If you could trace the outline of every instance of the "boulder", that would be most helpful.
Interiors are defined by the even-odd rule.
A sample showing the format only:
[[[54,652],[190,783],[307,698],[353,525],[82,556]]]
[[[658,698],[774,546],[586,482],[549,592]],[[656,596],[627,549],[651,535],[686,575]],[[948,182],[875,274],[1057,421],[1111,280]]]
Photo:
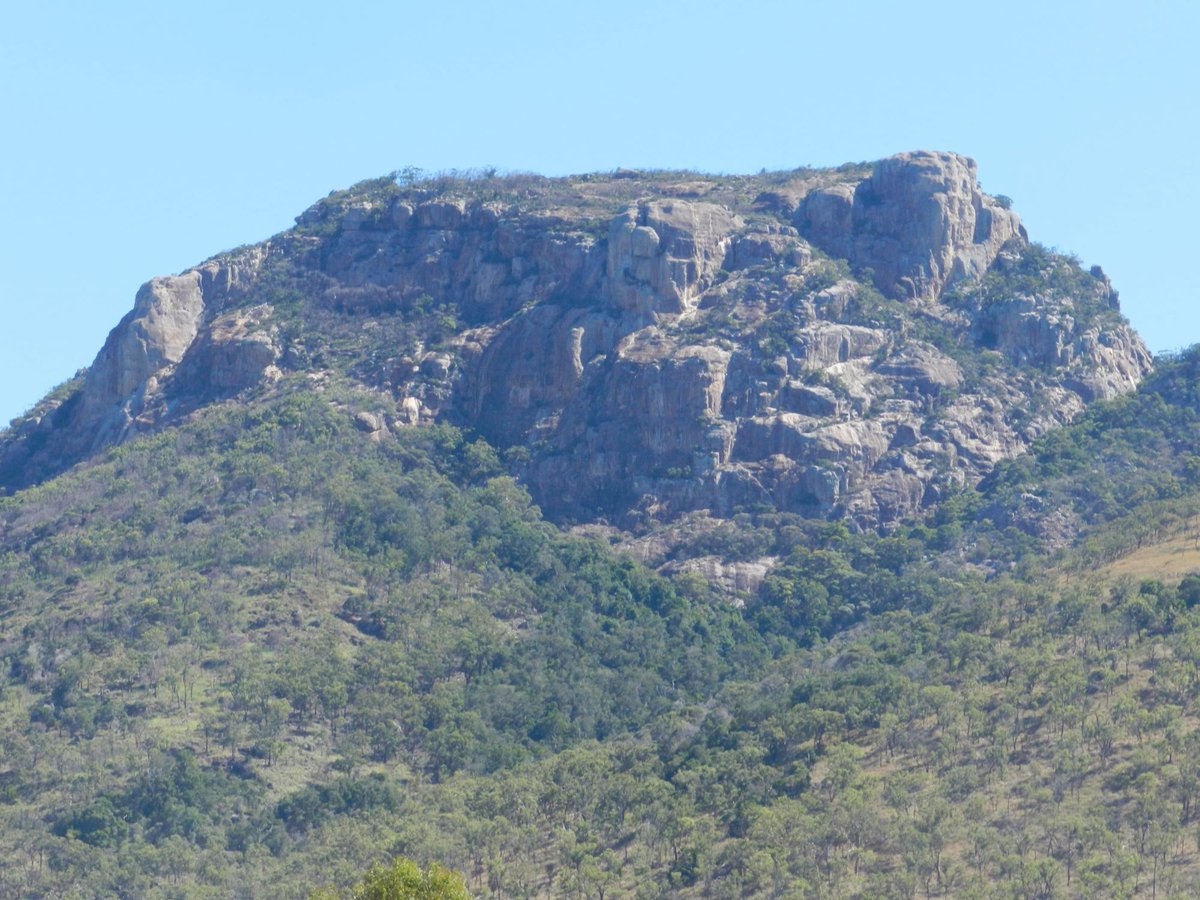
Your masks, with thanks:
[[[871,176],[854,185],[841,184],[811,192],[800,205],[794,221],[801,234],[834,257],[847,259],[857,269],[872,269],[876,286],[888,295],[902,299],[933,300],[957,281],[980,278],[1008,240],[1027,238],[1016,214],[978,189],[975,160],[952,153],[919,151],[897,155],[878,162]]]
[[[699,576],[705,584],[715,589],[737,606],[744,606],[745,599],[754,595],[778,561],[776,557],[767,557],[746,561],[725,561],[716,556],[703,556],[667,563],[659,568],[660,573],[668,575],[689,574]]]
[[[780,392],[779,403],[781,410],[817,417],[837,416],[841,409],[841,404],[836,395],[830,388],[819,385],[811,385],[795,379],[789,379]]]
[[[838,363],[872,356],[889,342],[889,335],[881,329],[822,322],[799,331],[794,345],[796,356],[804,367],[810,369],[826,369]]]

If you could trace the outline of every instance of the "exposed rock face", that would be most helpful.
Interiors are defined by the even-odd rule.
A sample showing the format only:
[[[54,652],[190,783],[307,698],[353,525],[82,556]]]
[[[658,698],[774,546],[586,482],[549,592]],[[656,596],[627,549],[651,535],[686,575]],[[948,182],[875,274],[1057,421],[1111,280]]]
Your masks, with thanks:
[[[604,273],[606,247],[593,236],[550,212],[517,215],[495,204],[442,199],[414,203],[403,200],[376,207],[353,206],[345,210],[320,205],[297,219],[302,228],[336,227],[336,233],[315,247],[311,264],[324,277],[319,288],[325,301],[337,310],[352,313],[383,314],[411,308],[416,303],[453,306],[466,324],[491,324],[524,309],[563,296],[595,296]]]
[[[219,315],[252,285],[263,254],[252,250],[236,258],[211,262],[177,276],[153,279],[140,290],[133,310],[113,331],[85,380],[73,426],[82,430],[94,420],[101,424],[93,442],[98,446],[118,438],[142,416],[142,425],[152,426],[175,396],[186,393],[207,397],[256,384],[279,355],[269,337],[249,334],[248,326],[262,322],[271,312],[268,306]]]
[[[152,279],[139,290],[133,309],[113,331],[90,369],[80,398],[77,422],[99,422],[96,440],[104,444],[118,436],[128,423],[132,409],[144,400],[144,393],[161,372],[179,363],[199,331],[205,311],[200,272],[193,270],[181,276]]]
[[[1018,297],[990,304],[979,311],[974,324],[975,337],[983,346],[1003,351],[1015,364],[1036,366],[1045,369],[1059,368],[1076,373],[1070,385],[1087,401],[1109,399],[1134,389],[1153,363],[1150,355],[1140,340],[1127,329],[1076,328],[1074,319],[1068,314],[1047,314],[1036,298]]]
[[[963,385],[962,371],[955,361],[932,348],[919,345],[914,345],[901,350],[893,356],[875,365],[872,371],[892,380],[909,396],[937,397],[945,391],[956,390]]]
[[[732,600],[735,605],[742,606],[745,597],[753,597],[778,560],[773,557],[764,557],[756,560],[727,562],[715,556],[704,556],[678,561],[672,561],[658,570],[669,575],[692,574],[701,578],[703,582]]]
[[[603,511],[635,505],[643,495],[654,495],[659,481],[673,482],[684,493],[695,488],[694,473],[715,471],[729,454],[729,439],[720,427],[715,427],[730,353],[717,347],[677,346],[651,327],[622,340],[604,360],[597,360],[588,380],[559,412],[544,452],[532,461],[527,475],[531,483],[555,486],[541,501],[554,514],[576,517],[579,510]]]
[[[189,348],[179,367],[177,391],[187,390],[202,396],[220,396],[239,391],[278,377],[279,371],[275,364],[279,361],[280,351],[274,334],[267,324],[273,311],[270,305],[264,304],[250,309],[239,309],[215,318]]]
[[[872,268],[877,287],[894,297],[928,300],[937,298],[947,286],[966,279],[980,279],[1009,239],[1026,237],[1017,215],[978,190],[975,160],[950,153],[917,152],[901,154],[879,162],[872,176],[855,185],[843,184],[809,194],[797,212],[797,226],[803,235],[835,257],[847,258],[856,268]]]
[[[620,309],[647,315],[659,313],[681,313],[694,308],[699,294],[712,284],[714,275],[722,266],[731,243],[731,237],[744,223],[728,210],[713,204],[672,200],[645,202],[615,218],[610,225],[607,273],[613,298]]]
[[[24,486],[100,449],[151,429],[194,406],[257,383],[273,374],[279,350],[266,334],[248,334],[248,324],[267,318],[269,306],[218,316],[223,308],[240,300],[252,285],[265,253],[259,247],[224,259],[211,261],[178,276],[156,277],[139,289],[133,308],[112,331],[88,372],[77,394],[37,422],[24,442],[0,443],[0,474],[10,486]]]
[[[303,214],[294,232],[143,287],[132,311],[112,333],[77,393],[0,438],[0,486],[19,487],[105,446],[164,424],[204,403],[270,382],[289,371],[338,370],[395,402],[393,413],[358,413],[353,425],[376,441],[397,429],[444,419],[473,429],[504,450],[545,510],[562,521],[634,523],[708,509],[717,517],[764,505],[813,516],[844,515],[866,528],[913,515],[955,485],[971,483],[1094,400],[1132,390],[1152,364],[1144,346],[1119,318],[1108,280],[1073,268],[1057,281],[1039,274],[1017,216],[978,190],[973,161],[948,153],[908,153],[863,168],[778,180],[655,180],[643,175],[434,189],[381,186],[335,195]],[[883,300],[817,251],[872,269]],[[730,572],[729,589],[740,592],[750,574]]]

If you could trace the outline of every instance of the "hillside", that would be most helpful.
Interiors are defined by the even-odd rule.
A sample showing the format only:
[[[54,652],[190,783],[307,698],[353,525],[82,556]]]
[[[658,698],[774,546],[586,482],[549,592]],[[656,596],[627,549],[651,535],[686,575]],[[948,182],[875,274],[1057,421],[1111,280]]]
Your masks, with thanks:
[[[1200,578],[1186,561],[1200,511],[1200,351],[1153,361],[1123,319],[1105,275],[1029,241],[1008,200],[980,193],[970,159],[917,152],[870,164],[749,176],[620,171],[602,176],[385,177],[331,195],[300,216],[294,230],[146,285],[91,365],[0,435],[0,740],[0,896],[307,897],[316,887],[353,885],[370,864],[399,855],[460,870],[477,896],[1119,897],[1200,894],[1196,832]]]

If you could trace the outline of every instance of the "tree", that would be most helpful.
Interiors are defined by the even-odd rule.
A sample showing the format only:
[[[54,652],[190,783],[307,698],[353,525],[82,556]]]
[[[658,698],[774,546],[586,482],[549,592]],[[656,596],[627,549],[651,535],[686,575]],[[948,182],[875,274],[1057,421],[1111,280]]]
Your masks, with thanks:
[[[399,856],[389,867],[377,866],[369,871],[362,881],[345,894],[329,889],[321,889],[311,895],[310,900],[469,900],[470,896],[462,876],[436,863],[431,864],[423,869],[411,859]]]
[[[1200,573],[1193,572],[1184,576],[1178,587],[1178,596],[1184,603],[1189,610],[1200,603]]]

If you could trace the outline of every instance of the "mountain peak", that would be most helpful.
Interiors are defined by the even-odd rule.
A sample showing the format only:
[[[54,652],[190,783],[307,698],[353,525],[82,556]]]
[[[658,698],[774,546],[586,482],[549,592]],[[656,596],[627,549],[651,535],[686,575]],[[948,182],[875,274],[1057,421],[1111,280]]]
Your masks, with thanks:
[[[149,281],[74,393],[0,437],[0,482],[10,489],[33,483],[110,445],[167,425],[211,402],[270,385],[282,376],[333,370],[387,398],[386,430],[442,419],[473,429],[504,450],[546,511],[564,521],[645,521],[705,508],[720,516],[763,505],[808,515],[844,515],[867,527],[911,515],[958,485],[974,482],[1046,430],[1066,422],[1092,400],[1130,391],[1151,367],[1150,354],[1118,314],[1109,282],[1031,243],[1009,203],[979,191],[974,160],[953,153],[915,151],[868,164],[743,176],[630,171],[552,179],[531,175],[391,176],[335,192],[299,216],[295,228],[257,246],[222,255],[180,275]]]

